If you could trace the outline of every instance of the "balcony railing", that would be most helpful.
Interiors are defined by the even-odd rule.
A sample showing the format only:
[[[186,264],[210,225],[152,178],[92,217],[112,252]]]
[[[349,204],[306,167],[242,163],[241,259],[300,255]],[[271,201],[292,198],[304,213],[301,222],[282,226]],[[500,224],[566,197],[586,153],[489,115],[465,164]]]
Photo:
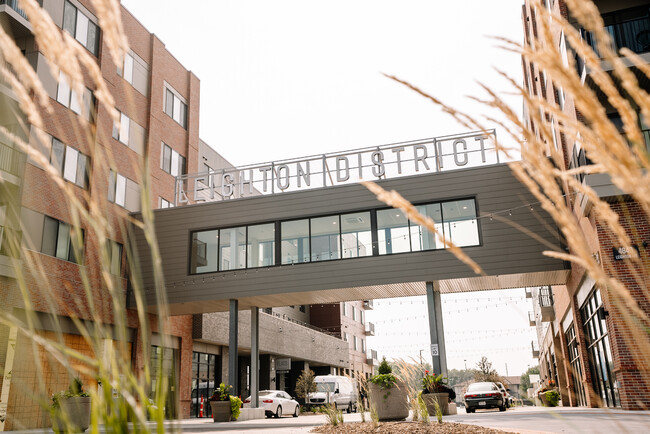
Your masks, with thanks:
[[[536,326],[536,322],[534,312],[529,311],[528,313],[529,323],[530,326]]]
[[[534,341],[531,341],[532,357],[535,358],[539,358],[539,350],[540,349],[536,348]]]
[[[291,318],[286,315],[275,312],[269,312],[263,308],[260,312],[296,324],[310,329],[330,336],[336,337],[340,339],[339,333],[333,332],[328,331],[320,328],[308,323]]]
[[[0,0],[0,5],[6,5],[13,9],[15,11],[24,18],[27,19],[27,15],[25,13],[22,9],[18,7],[18,0]]]
[[[542,322],[549,322],[555,320],[555,315],[553,295],[552,290],[550,286],[540,287],[539,300],[541,315]]]
[[[612,44],[611,48],[616,51],[621,48],[625,47],[638,54],[650,51],[650,17],[644,16],[618,23],[607,25],[605,27],[606,32],[610,35]],[[603,57],[599,51],[593,34],[583,29],[581,31],[585,40],[592,48],[599,57]]]
[[[369,350],[367,353],[367,364],[372,365],[378,365],[378,360],[377,351],[375,350]]]
[[[527,299],[530,298],[532,298],[532,289],[530,288],[525,288],[525,294]]]
[[[0,170],[1,170],[16,176],[20,176],[24,164],[25,158],[25,154],[1,142],[0,143]]]
[[[373,300],[364,300],[363,305],[364,305],[364,309],[368,310],[372,310],[374,307]]]
[[[365,335],[368,336],[374,336],[375,334],[375,327],[374,323],[370,322],[367,322],[365,326]]]

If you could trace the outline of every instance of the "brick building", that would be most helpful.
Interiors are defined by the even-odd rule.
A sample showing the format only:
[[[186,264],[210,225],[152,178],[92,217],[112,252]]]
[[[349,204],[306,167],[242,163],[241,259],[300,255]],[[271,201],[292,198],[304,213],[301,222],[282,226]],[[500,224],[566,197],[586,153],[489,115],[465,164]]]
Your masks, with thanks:
[[[558,386],[564,406],[619,407],[626,409],[647,409],[650,403],[648,362],[641,362],[639,342],[635,342],[636,334],[625,323],[620,296],[597,286],[594,279],[576,264],[572,264],[571,274],[565,286],[534,288],[528,292],[534,307],[530,320],[538,329],[539,353],[533,345],[533,355],[539,357],[542,382],[554,381]],[[637,264],[628,261],[614,237],[583,194],[574,194],[565,186],[569,202],[597,261],[609,275],[615,276],[625,284],[631,296],[647,317],[650,313],[647,282],[636,278],[648,274],[650,259],[648,244],[650,240],[650,221],[637,202],[616,187],[606,173],[579,175],[579,181],[593,188],[600,198],[608,202],[638,249],[641,261]],[[638,54],[647,62],[650,46],[646,41],[650,30],[649,3],[641,1],[612,2],[595,0],[616,49],[626,47]],[[524,60],[522,64],[524,73],[524,86],[532,96],[540,96],[552,104],[557,104],[570,119],[584,121],[574,103],[574,98],[537,66]],[[549,0],[537,2],[527,0],[523,6],[524,44],[535,49],[541,42],[539,37],[543,8],[568,19],[581,33],[583,40],[594,47],[593,36],[580,27],[570,15],[564,0]],[[592,164],[581,144],[559,133],[556,119],[547,117],[553,136],[553,145],[564,154],[564,170]],[[595,90],[612,123],[622,128],[621,117],[595,83],[590,71],[579,57],[575,55],[575,63],[584,86]],[[565,63],[574,55],[561,28],[555,25],[552,29],[553,40]],[[649,79],[634,67],[629,67],[644,91],[650,90]],[[524,107],[524,120],[535,131],[534,118]],[[650,150],[648,129],[641,119],[646,148]],[[603,69],[612,75],[611,67],[603,63]]]
[[[0,1],[0,22],[4,31],[12,37],[35,71],[49,96],[53,112],[44,116],[47,143],[38,142],[34,129],[17,110],[17,97],[6,83],[0,84],[0,121],[3,127],[27,141],[59,170],[66,185],[86,210],[106,217],[111,223],[106,238],[111,260],[110,270],[117,282],[118,294],[123,306],[128,284],[125,223],[129,212],[140,211],[144,180],[137,161],[144,158],[150,169],[150,200],[153,207],[165,206],[173,201],[174,176],[198,165],[199,79],[173,57],[158,38],[149,32],[122,6],[121,17],[130,48],[123,65],[116,65],[106,46],[92,2],[85,0],[42,0],[42,6],[62,32],[68,32],[95,58],[103,79],[114,98],[121,122],[115,125],[107,109],[96,103],[91,79],[85,74],[83,95],[79,99],[64,74],[52,73],[43,53],[36,44],[31,25],[15,1]],[[22,275],[40,324],[38,332],[50,337],[59,329],[66,344],[93,358],[101,357],[81,336],[71,318],[112,323],[114,305],[100,267],[101,237],[87,220],[75,225],[68,200],[37,159],[29,158],[17,150],[9,138],[2,136],[0,140],[0,174],[2,189],[0,197],[0,233],[4,234],[0,258],[0,308],[21,318],[25,307],[17,282]],[[5,374],[0,384],[0,410],[8,416],[0,422],[4,430],[49,426],[49,417],[34,398],[43,388],[48,395],[68,387],[71,375],[69,370],[48,358],[42,349],[38,349],[41,368],[35,358],[29,340],[12,328],[0,326],[0,366]],[[143,352],[151,352],[152,362],[161,356],[168,361],[166,374],[171,378],[178,376],[178,387],[173,387],[166,409],[168,417],[188,417],[190,410],[190,376],[192,365],[192,316],[171,317],[168,323],[172,341],[163,349],[155,317],[150,317],[150,348],[142,348],[137,315],[128,314],[128,329],[133,332],[128,344],[128,350],[135,349],[131,362],[136,372],[142,372]],[[98,306],[99,318],[93,318],[84,293],[83,275],[88,275],[88,285]],[[12,235],[22,236],[22,252],[11,248]],[[97,387],[92,378],[85,378],[88,387]],[[15,354],[9,341],[17,338]],[[75,237],[83,239],[76,249]],[[115,346],[115,338],[107,340]]]

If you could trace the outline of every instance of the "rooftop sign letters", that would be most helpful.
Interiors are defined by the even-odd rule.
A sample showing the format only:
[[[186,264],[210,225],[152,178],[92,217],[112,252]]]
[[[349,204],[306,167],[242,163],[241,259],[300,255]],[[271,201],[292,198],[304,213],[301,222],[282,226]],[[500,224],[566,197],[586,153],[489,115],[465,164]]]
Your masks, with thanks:
[[[241,167],[215,170],[194,174],[182,175],[176,178],[175,193],[175,204],[180,205],[294,191],[353,183],[365,180],[377,180],[500,163],[496,147],[496,134],[494,130],[485,132],[477,132],[374,147]]]

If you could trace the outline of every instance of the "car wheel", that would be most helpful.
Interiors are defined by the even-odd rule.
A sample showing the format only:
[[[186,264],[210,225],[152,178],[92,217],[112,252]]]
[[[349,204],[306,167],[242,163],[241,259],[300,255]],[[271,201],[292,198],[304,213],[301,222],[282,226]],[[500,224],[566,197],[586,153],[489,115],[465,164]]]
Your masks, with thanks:
[[[282,415],[282,407],[280,406],[278,406],[275,413],[275,418],[280,418]]]
[[[499,411],[503,412],[506,411],[506,406],[504,405],[500,407],[499,406]]]
[[[466,409],[466,413],[474,413],[475,411],[475,410],[468,407]]]
[[[352,413],[352,403],[349,403],[347,408],[346,411],[348,414]]]
[[[293,417],[298,417],[300,413],[300,406],[298,405],[296,405],[293,415]]]

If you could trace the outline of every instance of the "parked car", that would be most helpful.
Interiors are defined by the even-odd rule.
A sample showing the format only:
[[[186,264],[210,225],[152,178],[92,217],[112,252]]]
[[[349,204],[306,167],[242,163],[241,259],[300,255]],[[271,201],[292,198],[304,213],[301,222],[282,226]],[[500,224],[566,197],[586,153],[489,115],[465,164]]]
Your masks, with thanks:
[[[330,403],[335,405],[338,409],[345,410],[349,413],[357,411],[357,391],[355,383],[349,378],[344,376],[325,375],[323,376],[316,376],[314,379],[317,387],[317,391],[309,394],[307,403],[310,405],[324,405]]]
[[[499,408],[500,411],[506,411],[506,401],[499,388],[494,382],[478,382],[469,385],[464,396],[464,400],[467,413],[473,413],[478,408]]]
[[[286,392],[277,390],[263,390],[259,392],[259,408],[264,408],[266,417],[274,417],[278,418],[284,415],[291,415],[294,417],[298,417],[300,413],[300,404],[288,394]],[[244,408],[250,408],[251,404],[251,398],[250,396],[243,401]]]
[[[505,399],[506,405],[506,407],[510,407],[512,402],[512,397],[509,393],[510,389],[505,387],[502,382],[495,382],[495,383],[499,388],[501,392]]]

